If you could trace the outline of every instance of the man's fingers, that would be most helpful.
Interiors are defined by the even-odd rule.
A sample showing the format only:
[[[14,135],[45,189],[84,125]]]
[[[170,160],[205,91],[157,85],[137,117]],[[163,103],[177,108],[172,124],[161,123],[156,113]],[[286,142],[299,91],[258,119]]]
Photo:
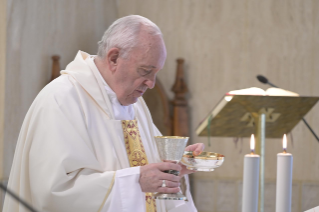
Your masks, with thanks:
[[[179,182],[181,178],[182,177],[178,176],[172,174],[162,173],[164,172],[160,173],[159,172],[158,179],[170,181],[175,182]]]
[[[205,146],[203,143],[195,143],[197,144],[190,145],[185,148],[186,151],[193,151],[194,156],[195,155],[198,155],[204,150]]]
[[[197,144],[190,145],[185,148],[186,151],[200,151],[200,152],[204,150],[205,146],[203,143],[195,143]]]
[[[170,193],[174,193],[178,192],[179,180],[180,182],[181,176],[177,176],[173,174],[165,173],[163,171],[171,170],[175,170],[180,172],[183,168],[181,166],[170,162],[163,162],[161,163],[156,163],[150,164],[143,166],[140,167],[140,176],[139,181],[141,188],[143,192],[155,192],[159,189],[163,190],[161,186],[162,186],[163,180],[165,180],[166,187],[164,187],[169,189],[168,192]]]
[[[181,171],[182,169],[182,167],[180,165],[168,162],[164,162],[162,163],[158,163],[158,167],[160,171],[164,171],[171,170]]]

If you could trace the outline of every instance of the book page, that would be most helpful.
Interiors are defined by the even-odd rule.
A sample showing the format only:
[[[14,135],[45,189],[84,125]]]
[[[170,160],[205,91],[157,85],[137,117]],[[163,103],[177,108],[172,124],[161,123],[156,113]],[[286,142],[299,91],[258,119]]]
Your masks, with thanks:
[[[274,96],[299,96],[299,94],[286,90],[279,88],[268,88],[265,93],[267,94],[265,95]]]
[[[266,93],[263,89],[255,87],[250,87],[252,88],[249,88],[238,90],[231,91],[226,94],[227,95],[262,95],[262,96],[266,95]]]

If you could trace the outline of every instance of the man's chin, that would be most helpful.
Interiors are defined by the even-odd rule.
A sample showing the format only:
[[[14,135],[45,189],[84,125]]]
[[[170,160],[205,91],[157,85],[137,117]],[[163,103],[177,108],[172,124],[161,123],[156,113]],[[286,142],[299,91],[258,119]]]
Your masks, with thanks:
[[[122,102],[120,100],[121,105],[126,106],[136,103],[139,97],[132,97],[128,99],[126,99],[126,100]]]

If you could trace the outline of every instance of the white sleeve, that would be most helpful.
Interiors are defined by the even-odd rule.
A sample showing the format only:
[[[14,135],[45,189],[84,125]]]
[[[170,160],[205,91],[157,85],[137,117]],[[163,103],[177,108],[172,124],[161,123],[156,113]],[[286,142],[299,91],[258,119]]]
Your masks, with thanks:
[[[140,172],[140,167],[133,167],[129,168],[123,169],[116,171],[115,181],[111,192],[108,198],[103,207],[102,212],[122,212],[141,211],[145,211],[145,193],[142,192],[139,182]]]

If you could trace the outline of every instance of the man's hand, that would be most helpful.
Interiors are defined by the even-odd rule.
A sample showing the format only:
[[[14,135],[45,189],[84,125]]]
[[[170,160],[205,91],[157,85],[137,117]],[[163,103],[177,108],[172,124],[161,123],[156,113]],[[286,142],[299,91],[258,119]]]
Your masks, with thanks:
[[[180,183],[179,182],[181,178],[180,176],[176,176],[172,174],[165,173],[162,171],[170,170],[174,170],[181,171],[182,169],[180,165],[168,162],[164,162],[160,163],[156,163],[150,164],[143,166],[140,167],[140,177],[139,181],[141,188],[143,192],[154,192],[171,193],[175,193],[179,192],[179,187]],[[162,187],[163,180],[165,180],[166,187]]]
[[[193,155],[196,156],[200,154],[202,154],[200,153],[204,150],[205,146],[203,143],[195,143],[197,144],[190,145],[185,148],[185,151],[193,151]]]
[[[203,143],[195,143],[197,144],[190,145],[185,148],[185,151],[193,151],[193,155],[196,156],[200,154],[204,150],[205,146]],[[182,166],[182,170],[180,171],[180,175],[178,175],[182,177],[186,174],[190,174],[195,172],[197,171],[188,170],[185,165],[184,165],[180,163],[178,163]]]

